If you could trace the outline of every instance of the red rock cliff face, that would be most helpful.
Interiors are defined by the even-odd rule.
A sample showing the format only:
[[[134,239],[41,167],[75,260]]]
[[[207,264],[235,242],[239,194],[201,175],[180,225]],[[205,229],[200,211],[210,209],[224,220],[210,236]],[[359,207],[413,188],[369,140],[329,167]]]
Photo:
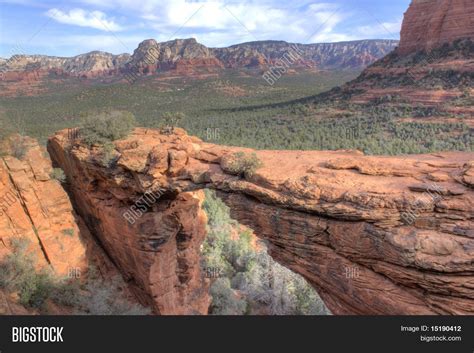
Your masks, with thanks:
[[[81,231],[69,198],[59,182],[50,177],[51,168],[51,161],[43,155],[47,152],[42,150],[35,140],[28,139],[28,150],[22,161],[11,156],[7,156],[0,159],[0,259],[11,251],[12,241],[16,238],[22,237],[29,240],[29,249],[37,261],[39,267],[49,266],[60,276],[66,276],[71,269],[78,269],[85,273],[87,265],[87,245],[80,235]]]
[[[436,107],[436,112],[432,115],[442,121],[444,116],[460,117],[468,125],[473,125],[474,107],[470,104],[459,107],[456,99],[473,96],[474,48],[472,41],[474,37],[474,0],[414,0],[405,15],[401,32],[401,41],[397,50],[377,61],[364,70],[358,78],[327,94],[323,93],[324,100],[350,100],[357,104],[378,104],[388,98],[387,105],[396,106],[401,103]],[[426,51],[425,55],[417,55],[422,51]],[[412,119],[416,116],[406,116]]]
[[[51,162],[45,150],[39,146],[35,140],[26,138],[24,142],[26,147],[25,157],[20,160],[11,156],[4,156],[0,158],[0,261],[12,252],[15,239],[26,239],[28,243],[28,253],[36,262],[38,269],[51,268],[57,277],[61,278],[74,274],[85,280],[89,265],[94,264],[104,278],[112,278],[119,273],[93,239],[81,219],[74,211],[68,195],[59,182],[50,176],[52,169]],[[37,314],[36,309],[27,309],[18,303],[18,298],[16,294],[0,290],[0,315],[30,315]],[[65,314],[70,313],[70,309],[54,306],[49,306],[50,314]]]
[[[150,305],[160,314],[206,314],[210,303],[207,284],[200,272],[200,246],[206,235],[206,217],[201,205],[203,198],[202,191],[177,193],[171,190],[164,190],[164,194],[159,187],[160,174],[168,169],[168,151],[158,147],[151,152],[147,146],[135,145],[139,141],[122,141],[120,149],[123,153],[116,169],[105,168],[100,161],[100,152],[76,145],[69,153],[67,147],[69,143],[66,135],[57,135],[49,142],[49,151],[54,161],[62,167],[70,179],[77,209],[89,228],[100,240],[107,252],[121,271],[123,276],[132,286],[136,295],[143,304]],[[136,204],[147,190],[157,201],[142,215]],[[134,175],[137,175],[146,168],[154,175],[134,180]],[[172,163],[177,164],[185,162],[179,159],[184,156],[177,154]],[[132,214],[141,215],[135,218]]]
[[[461,38],[474,38],[474,2],[471,0],[413,0],[408,10],[405,15],[401,32],[401,38],[398,51],[402,54],[406,54],[422,50],[429,50],[438,47],[445,43],[449,43]]]
[[[49,140],[49,150],[55,162],[62,166],[74,183],[74,193],[79,210],[101,239],[109,253],[131,281],[135,281],[144,298],[150,302],[162,313],[205,313],[208,304],[207,285],[199,271],[199,245],[204,237],[205,218],[200,207],[199,188],[214,188],[231,209],[232,216],[240,222],[253,228],[258,236],[268,241],[271,255],[279,262],[304,276],[319,292],[332,312],[336,314],[474,314],[474,222],[474,153],[450,153],[396,157],[372,157],[349,151],[330,152],[272,151],[256,151],[264,165],[249,181],[226,172],[233,153],[241,149],[207,144],[177,128],[174,134],[164,135],[155,130],[138,129],[125,140],[115,142],[118,160],[112,168],[101,166],[101,150],[90,150],[78,144],[70,147],[65,132],[60,132]],[[131,225],[122,216],[144,193],[164,190],[163,194],[151,208]]]

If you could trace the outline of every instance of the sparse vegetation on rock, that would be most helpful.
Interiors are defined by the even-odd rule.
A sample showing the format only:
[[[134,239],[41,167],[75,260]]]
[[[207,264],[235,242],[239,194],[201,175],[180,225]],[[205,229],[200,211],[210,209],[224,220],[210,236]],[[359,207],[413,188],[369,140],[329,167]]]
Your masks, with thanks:
[[[170,134],[174,132],[174,128],[179,126],[180,123],[185,117],[184,113],[180,112],[165,112],[161,117],[161,121],[160,126],[161,132],[165,134]]]
[[[116,277],[106,281],[98,277],[93,277],[84,285],[84,293],[77,298],[77,308],[76,312],[79,314],[96,315],[147,315],[151,313],[149,309],[128,300],[122,291],[120,287],[123,286],[123,279]]]
[[[237,152],[230,156],[228,156],[222,161],[221,165],[224,170],[225,171],[231,174],[237,175],[248,179],[252,177],[258,169],[262,167],[263,163],[257,157],[256,153],[251,153]]]
[[[50,174],[50,177],[60,182],[61,183],[65,183],[67,179],[67,178],[64,172],[61,168],[53,168]]]
[[[61,232],[65,235],[73,237],[75,233],[74,230],[75,229],[69,228],[64,230]]]
[[[85,282],[81,282],[77,279],[59,278],[48,268],[36,270],[36,259],[28,252],[29,242],[26,238],[18,238],[13,241],[13,251],[0,262],[0,288],[12,293],[18,293],[19,303],[28,308],[36,309],[45,314],[48,314],[48,301],[67,307],[75,313],[80,314],[109,315],[141,315],[150,313],[150,310],[131,302],[123,295],[119,278],[115,278],[109,281],[105,281],[96,275],[92,271]],[[74,229],[66,229],[63,233],[70,236],[74,235]]]
[[[13,243],[13,252],[5,257],[5,258],[0,264],[0,287],[9,291],[18,293],[19,301],[23,306],[40,309],[44,309],[45,302],[50,298],[55,298],[62,301],[68,300],[59,294],[67,292],[68,283],[64,280],[55,278],[51,271],[47,269],[43,269],[38,272],[35,268],[35,260],[32,255],[28,253],[28,248],[29,242],[24,238],[17,238]]]
[[[83,118],[81,125],[80,134],[83,142],[90,146],[95,145],[102,145],[126,137],[132,130],[135,126],[136,122],[133,113],[122,111],[109,111],[94,114],[90,114]]]
[[[8,141],[10,154],[14,157],[20,160],[23,160],[27,152],[28,148],[25,136],[17,135],[16,136],[12,136]]]
[[[115,149],[115,147],[113,143],[109,141],[107,141],[102,147],[100,163],[105,167],[108,168],[112,168],[117,161],[119,156],[119,154]]]

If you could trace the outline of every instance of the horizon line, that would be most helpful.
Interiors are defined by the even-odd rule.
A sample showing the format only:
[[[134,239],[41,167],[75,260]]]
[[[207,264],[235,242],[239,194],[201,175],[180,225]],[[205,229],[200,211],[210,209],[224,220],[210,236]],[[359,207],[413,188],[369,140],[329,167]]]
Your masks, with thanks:
[[[328,42],[301,43],[295,42],[287,42],[289,41],[271,39],[250,41],[233,44],[227,46],[217,47],[209,47],[199,42],[193,36],[188,38],[177,38],[170,40],[160,42],[153,38],[144,39],[140,41],[135,49],[142,43],[150,40],[154,40],[158,43],[166,43],[175,41],[180,40],[190,40],[194,39],[198,43],[210,49],[223,49],[246,44],[268,42],[281,42],[289,44],[309,46],[307,45],[320,45],[333,44],[350,43],[368,41],[387,41],[400,42],[400,39],[388,39],[384,38],[372,39],[365,39],[351,40]],[[43,54],[14,54],[9,57],[0,57],[0,59],[9,60],[16,56],[42,56],[60,58],[71,58],[96,52],[110,54],[114,56],[118,56],[127,54],[129,55],[133,55],[133,53],[123,52],[118,54],[114,54],[110,52],[99,50],[94,50],[71,56],[63,56]]]

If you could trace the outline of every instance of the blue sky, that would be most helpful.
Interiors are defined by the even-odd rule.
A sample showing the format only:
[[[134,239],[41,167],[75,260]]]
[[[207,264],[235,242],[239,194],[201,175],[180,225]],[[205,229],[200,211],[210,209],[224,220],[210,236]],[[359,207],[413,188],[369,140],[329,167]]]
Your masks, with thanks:
[[[277,0],[245,1],[207,0],[78,0],[66,1],[0,0],[0,57],[9,57],[15,53],[71,56],[94,50],[100,50],[115,53],[132,52],[143,39],[154,38],[159,41],[193,37],[207,46],[218,47],[249,41],[271,39],[302,43],[313,43],[363,39],[398,39],[403,15],[411,0],[339,0],[331,1]]]

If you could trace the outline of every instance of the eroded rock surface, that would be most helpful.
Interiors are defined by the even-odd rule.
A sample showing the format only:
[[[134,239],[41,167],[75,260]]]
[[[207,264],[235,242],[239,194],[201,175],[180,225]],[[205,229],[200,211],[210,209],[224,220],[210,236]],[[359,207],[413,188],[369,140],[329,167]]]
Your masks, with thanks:
[[[15,249],[16,240],[26,239],[28,243],[27,251],[37,265],[37,271],[51,269],[55,278],[59,279],[66,278],[83,282],[87,281],[89,270],[93,267],[96,277],[109,281],[120,275],[115,266],[94,239],[83,221],[73,209],[69,196],[59,181],[51,176],[52,168],[51,161],[44,147],[40,147],[35,139],[24,138],[25,154],[21,160],[11,156],[0,157],[0,260],[2,260]],[[41,312],[37,309],[23,307],[19,302],[18,292],[13,293],[0,289],[0,315],[35,315]],[[75,313],[73,308],[55,304],[48,300],[46,311],[50,314],[65,315]],[[129,292],[127,286],[123,285],[122,290],[131,302],[136,303],[133,294]]]
[[[95,51],[71,57],[54,57],[42,55],[15,55],[5,59],[0,58],[0,96],[37,95],[50,91],[50,84],[55,86],[63,84],[65,79],[72,83],[88,84],[102,82],[112,83],[123,82],[133,82],[141,76],[157,75],[161,78],[182,77],[204,78],[217,77],[226,69],[247,68],[259,75],[273,66],[290,61],[293,67],[287,71],[293,74],[297,70],[359,69],[363,68],[392,51],[399,42],[394,40],[364,40],[348,42],[316,44],[294,44],[281,41],[262,41],[238,44],[225,48],[209,48],[199,43],[193,38],[176,39],[165,42],[158,42],[153,39],[143,40],[131,55],[127,54],[114,55],[106,52]]]
[[[27,139],[27,151],[23,161],[11,156],[3,157],[0,161],[0,259],[11,251],[13,238],[25,238],[29,240],[29,247],[37,262],[39,267],[50,265],[53,270],[60,276],[67,276],[70,270],[76,269],[85,272],[87,265],[87,245],[80,236],[79,223],[68,196],[58,181],[49,177],[52,170],[51,162],[47,155],[45,150],[40,148],[35,140]]]
[[[383,104],[389,108],[406,105],[435,107],[431,112],[423,117],[431,118],[435,121],[449,122],[447,116],[462,119],[468,126],[473,126],[474,109],[472,102],[474,82],[474,2],[470,0],[414,0],[405,14],[402,26],[400,43],[398,48],[365,69],[358,78],[328,93],[320,94],[321,102],[336,100],[349,100],[353,103],[376,105]],[[407,113],[406,118],[418,119],[418,116]]]
[[[137,129],[127,139],[115,142],[118,158],[113,167],[105,167],[101,161],[101,148],[88,149],[76,141],[68,141],[66,130],[50,138],[48,148],[53,160],[63,168],[72,182],[78,211],[98,236],[123,273],[140,288],[142,295],[162,313],[204,313],[208,303],[207,284],[199,269],[199,245],[204,238],[205,217],[200,207],[201,198],[200,189],[213,188],[230,207],[232,216],[241,223],[254,229],[257,236],[268,241],[271,255],[283,265],[304,276],[318,291],[334,314],[474,314],[474,195],[472,178],[474,153],[445,153],[396,157],[373,157],[354,151],[255,151],[264,166],[249,180],[225,173],[220,164],[232,153],[249,150],[205,143],[179,129],[168,135],[149,129]],[[146,193],[160,194],[159,199],[131,224],[123,215]]]
[[[206,217],[201,205],[203,199],[202,192],[183,192],[178,194],[170,190],[150,187],[153,179],[166,179],[161,173],[177,171],[188,162],[186,152],[162,150],[161,146],[142,145],[139,139],[123,141],[120,149],[122,153],[115,168],[109,169],[102,164],[100,150],[89,150],[82,146],[68,147],[67,136],[58,135],[50,141],[49,150],[53,160],[63,168],[69,178],[77,209],[89,228],[97,237],[120,270],[126,281],[132,284],[136,294],[142,303],[152,305],[158,314],[206,314],[210,303],[207,285],[201,276],[200,267],[200,246],[206,235]],[[147,199],[152,201],[152,208],[142,209],[144,202],[142,198],[148,190]],[[145,170],[153,175],[138,175]],[[168,151],[172,157],[168,158]]]
[[[406,54],[422,50],[430,50],[446,43],[451,43],[457,39],[474,38],[474,2],[470,0],[413,0],[405,15],[401,33],[400,43],[398,51],[402,54]]]

